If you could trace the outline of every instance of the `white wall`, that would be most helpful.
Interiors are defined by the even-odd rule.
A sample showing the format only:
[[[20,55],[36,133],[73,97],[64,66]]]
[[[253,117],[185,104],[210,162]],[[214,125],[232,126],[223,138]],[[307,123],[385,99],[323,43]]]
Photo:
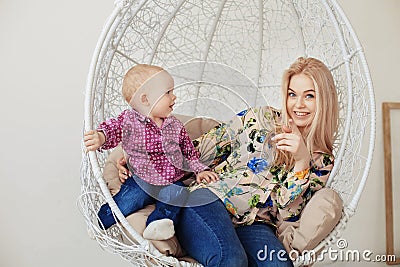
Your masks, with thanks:
[[[97,244],[88,238],[84,222],[75,204],[80,191],[79,171],[83,114],[83,94],[88,70],[92,54],[103,24],[113,8],[113,0],[57,1],[45,0],[29,1],[1,0],[0,5],[0,85],[1,91],[0,120],[1,128],[0,133],[2,152],[0,159],[0,184],[2,191],[0,195],[0,266],[12,267],[89,266],[130,266],[117,256],[101,250]],[[370,177],[360,203],[357,214],[352,218],[344,236],[352,249],[369,249],[378,254],[385,253],[385,240],[383,158],[381,119],[381,102],[386,101],[400,101],[400,87],[396,79],[399,75],[400,48],[400,0],[339,0],[354,27],[365,50],[376,92],[377,108],[377,145]],[[334,266],[345,266],[343,262]],[[351,267],[355,263],[346,263]]]

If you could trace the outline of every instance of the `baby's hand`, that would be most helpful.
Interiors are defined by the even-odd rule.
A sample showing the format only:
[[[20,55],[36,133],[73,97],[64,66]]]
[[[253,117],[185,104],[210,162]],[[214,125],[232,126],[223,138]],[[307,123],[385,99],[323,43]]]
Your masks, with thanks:
[[[105,136],[103,132],[94,130],[90,130],[84,134],[84,143],[88,151],[95,151],[105,143]]]
[[[203,183],[208,183],[215,182],[219,180],[219,177],[217,173],[210,171],[202,171],[196,175],[196,181],[198,184]]]

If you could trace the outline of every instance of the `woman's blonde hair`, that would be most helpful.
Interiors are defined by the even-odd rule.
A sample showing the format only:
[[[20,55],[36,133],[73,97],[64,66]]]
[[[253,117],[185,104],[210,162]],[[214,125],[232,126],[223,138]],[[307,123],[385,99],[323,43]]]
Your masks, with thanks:
[[[282,84],[283,105],[282,114],[282,123],[288,125],[289,117],[287,107],[288,90],[290,81],[293,76],[299,74],[304,74],[313,81],[316,94],[316,109],[315,116],[309,127],[306,127],[302,133],[307,147],[310,153],[317,150],[325,153],[332,154],[335,137],[338,125],[338,116],[339,116],[337,92],[332,74],[325,64],[319,60],[311,57],[308,58],[300,57],[283,73]],[[276,165],[286,164],[288,170],[294,166],[294,159],[290,153],[281,152],[277,154]]]
[[[161,67],[152,65],[144,64],[139,64],[129,69],[125,75],[122,86],[122,94],[125,100],[130,103],[133,96],[138,89],[151,77],[160,72],[165,70]]]

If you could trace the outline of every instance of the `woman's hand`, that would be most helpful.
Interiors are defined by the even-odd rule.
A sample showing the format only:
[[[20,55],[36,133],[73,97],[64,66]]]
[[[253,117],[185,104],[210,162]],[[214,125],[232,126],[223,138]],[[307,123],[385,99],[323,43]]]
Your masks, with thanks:
[[[132,175],[128,169],[126,167],[127,162],[126,161],[125,157],[121,157],[117,162],[116,167],[117,165],[119,178],[122,183],[124,183],[126,179]]]
[[[207,184],[213,182],[215,182],[219,180],[219,176],[217,173],[210,171],[202,171],[196,175],[196,181],[198,184],[206,182]]]
[[[276,141],[276,148],[283,151],[286,151],[292,154],[296,162],[295,164],[294,171],[296,172],[304,170],[308,168],[310,163],[311,158],[310,153],[307,148],[302,135],[297,126],[291,118],[289,121],[289,127],[285,125],[282,128],[285,133],[278,134],[273,137],[273,140]]]

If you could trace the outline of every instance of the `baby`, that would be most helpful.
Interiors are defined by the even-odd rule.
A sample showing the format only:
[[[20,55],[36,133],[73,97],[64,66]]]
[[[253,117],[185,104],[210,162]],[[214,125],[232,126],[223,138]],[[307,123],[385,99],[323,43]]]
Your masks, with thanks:
[[[122,112],[117,118],[113,118],[101,123],[97,130],[92,130],[85,133],[84,140],[86,148],[90,151],[113,148],[121,142],[124,150],[127,154],[128,167],[133,175],[126,180],[117,194],[113,197],[124,216],[131,214],[147,205],[155,203],[156,207],[147,220],[143,237],[147,239],[164,240],[173,236],[178,214],[181,206],[185,204],[188,192],[181,180],[186,172],[195,172],[197,184],[203,182],[209,183],[217,181],[219,177],[206,166],[199,162],[199,154],[195,149],[183,125],[178,119],[171,115],[177,97],[173,94],[174,82],[170,74],[161,67],[143,64],[139,64],[131,68],[125,75],[122,88],[122,94],[132,108]],[[102,226],[106,229],[116,222],[108,204],[104,204],[98,213]]]

